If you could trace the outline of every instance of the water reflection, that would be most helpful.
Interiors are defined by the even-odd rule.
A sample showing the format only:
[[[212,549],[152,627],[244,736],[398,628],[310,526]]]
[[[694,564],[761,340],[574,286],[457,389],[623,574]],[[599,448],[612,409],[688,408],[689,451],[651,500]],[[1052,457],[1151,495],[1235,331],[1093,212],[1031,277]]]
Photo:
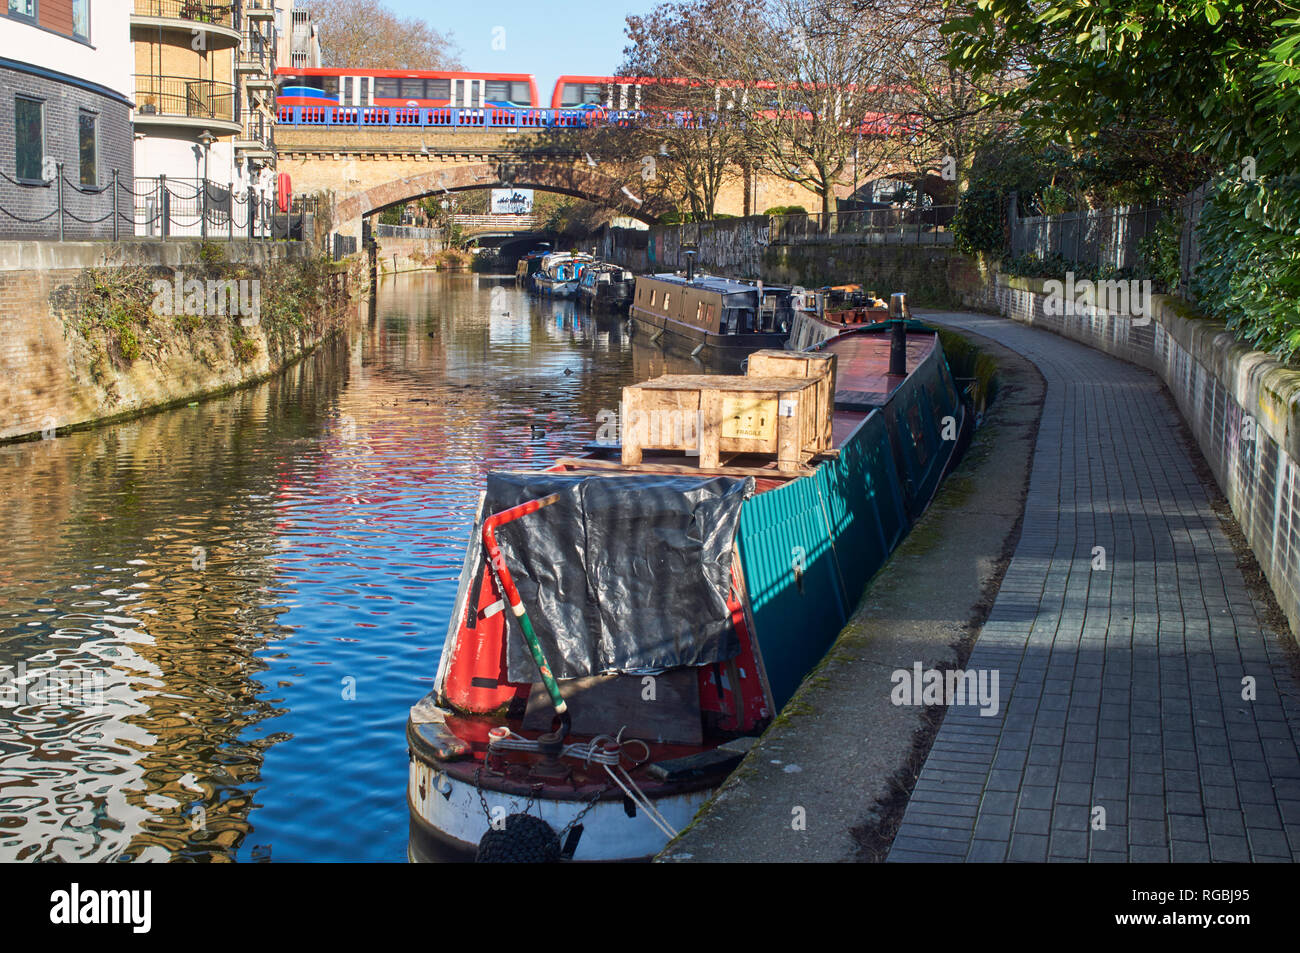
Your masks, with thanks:
[[[0,666],[53,667],[102,673],[105,696],[100,710],[68,710],[35,698],[0,710],[0,859],[402,860],[406,843],[404,719],[436,671],[473,509],[487,469],[544,466],[593,439],[599,410],[617,407],[622,385],[669,370],[701,373],[688,353],[666,353],[630,332],[625,319],[592,317],[569,303],[531,299],[514,288],[512,279],[426,273],[382,280],[374,314],[350,334],[274,381],[228,397],[54,440],[0,447]]]

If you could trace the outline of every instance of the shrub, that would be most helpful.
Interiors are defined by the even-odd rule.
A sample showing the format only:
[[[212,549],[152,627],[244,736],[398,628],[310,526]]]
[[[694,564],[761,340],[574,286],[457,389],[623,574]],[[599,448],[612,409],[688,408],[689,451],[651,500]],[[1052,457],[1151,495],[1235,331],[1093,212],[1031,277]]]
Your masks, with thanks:
[[[1202,211],[1198,226],[1200,257],[1191,286],[1201,308],[1211,316],[1225,321],[1230,329],[1257,348],[1270,351],[1284,361],[1292,361],[1300,350],[1300,175],[1291,175],[1249,182],[1238,179],[1221,180]]]
[[[999,191],[991,189],[971,189],[962,195],[951,225],[954,237],[954,248],[968,255],[983,252],[1000,253],[1006,248],[1005,211],[1003,197]]]

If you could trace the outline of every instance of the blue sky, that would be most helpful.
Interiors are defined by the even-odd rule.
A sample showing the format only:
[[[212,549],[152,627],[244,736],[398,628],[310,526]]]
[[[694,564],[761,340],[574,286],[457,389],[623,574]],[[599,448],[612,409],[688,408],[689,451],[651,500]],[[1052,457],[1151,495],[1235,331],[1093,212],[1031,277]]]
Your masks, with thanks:
[[[440,31],[450,32],[460,48],[460,58],[467,70],[533,73],[537,78],[539,97],[547,105],[557,76],[568,74],[607,75],[615,70],[623,58],[625,15],[649,12],[658,0],[496,0],[490,3],[459,2],[430,4],[427,0],[387,0],[387,5],[402,17],[419,17]],[[493,30],[503,26],[505,51],[493,49]]]

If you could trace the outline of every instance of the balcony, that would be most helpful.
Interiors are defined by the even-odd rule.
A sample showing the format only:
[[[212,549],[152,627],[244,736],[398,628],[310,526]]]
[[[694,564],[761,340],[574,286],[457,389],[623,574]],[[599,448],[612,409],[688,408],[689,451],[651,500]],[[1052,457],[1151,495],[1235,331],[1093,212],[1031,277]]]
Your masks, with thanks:
[[[243,126],[234,116],[236,90],[233,84],[211,80],[147,74],[136,74],[136,108],[133,122],[137,126],[162,126],[200,128],[206,129],[219,136],[240,132]]]
[[[191,47],[195,36],[202,35],[207,50],[222,50],[238,46],[240,41],[241,14],[239,0],[232,0],[228,3],[216,3],[205,0],[135,0],[131,18],[132,35],[134,39],[146,39],[157,34],[166,34],[169,40]]]
[[[274,134],[274,125],[267,117],[259,115],[245,119],[241,129],[234,137],[234,147],[237,153],[253,159],[270,160],[275,157]]]
[[[271,0],[247,0],[244,6],[243,13],[246,19],[253,20],[273,20],[275,16],[275,9]]]
[[[236,72],[254,74],[270,78],[274,65],[272,43],[259,33],[253,32],[244,34],[235,59]]]

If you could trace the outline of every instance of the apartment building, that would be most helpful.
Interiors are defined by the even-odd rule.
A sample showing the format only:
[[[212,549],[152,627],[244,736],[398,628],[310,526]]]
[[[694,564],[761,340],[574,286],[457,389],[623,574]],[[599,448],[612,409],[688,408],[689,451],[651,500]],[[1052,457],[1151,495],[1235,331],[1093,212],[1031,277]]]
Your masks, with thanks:
[[[114,192],[129,210],[129,192],[114,188],[116,182],[128,189],[134,175],[130,111],[133,88],[131,44],[126,22],[132,0],[8,0],[0,12],[0,238],[45,238],[58,236],[61,221],[67,238],[111,237]]]
[[[132,0],[131,35],[134,47],[136,109],[134,114],[136,175],[148,180],[165,175],[182,197],[200,182],[209,182],[208,206],[247,202],[250,192],[260,200],[274,193],[274,70],[276,63],[276,10],[272,0]],[[152,235],[159,223],[146,221],[138,229]],[[236,221],[247,213],[237,212]]]

